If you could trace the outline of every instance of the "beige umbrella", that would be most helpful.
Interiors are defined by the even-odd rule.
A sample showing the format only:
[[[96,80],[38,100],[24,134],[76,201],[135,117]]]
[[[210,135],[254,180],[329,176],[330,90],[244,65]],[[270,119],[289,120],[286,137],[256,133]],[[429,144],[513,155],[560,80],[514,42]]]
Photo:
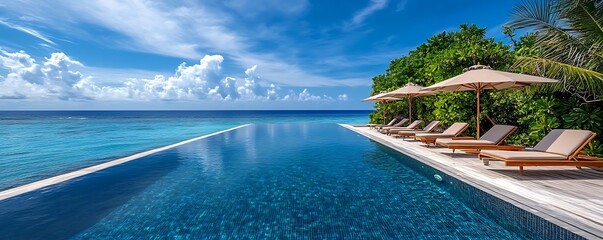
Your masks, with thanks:
[[[396,101],[401,99],[394,97],[385,96],[388,92],[383,91],[383,92],[380,93],[370,97],[366,98],[361,101],[366,102],[380,102],[384,103],[390,101]],[[385,116],[385,107],[383,110],[383,124],[387,124],[384,122],[386,121]]]
[[[423,88],[423,90],[440,91],[467,91],[469,90],[476,91],[477,97],[477,136],[479,139],[480,133],[480,91],[486,89],[492,89],[496,90],[517,87],[522,87],[542,83],[555,83],[557,80],[541,77],[493,70],[491,67],[482,65],[476,65],[465,69],[464,68],[463,73],[447,80],[440,82],[428,87]]]
[[[422,96],[435,94],[434,92],[430,91],[420,91],[424,88],[421,86],[417,85],[413,83],[408,83],[403,87],[395,90],[385,94],[384,96],[387,97],[405,97],[408,99],[409,109],[409,118],[411,122],[412,120],[412,98]]]

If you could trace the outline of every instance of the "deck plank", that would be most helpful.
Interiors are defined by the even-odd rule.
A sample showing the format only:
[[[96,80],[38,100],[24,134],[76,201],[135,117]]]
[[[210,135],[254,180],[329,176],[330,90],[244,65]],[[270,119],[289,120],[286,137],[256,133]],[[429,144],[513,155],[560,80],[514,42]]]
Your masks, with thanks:
[[[588,238],[603,239],[603,172],[588,168],[577,169],[576,167],[525,167],[526,176],[520,176],[518,167],[506,167],[502,161],[490,161],[490,166],[485,166],[475,155],[463,154],[458,151],[454,153],[449,148],[435,147],[426,147],[422,143],[408,139],[404,140],[385,135],[365,127],[355,127],[348,125],[341,125],[416,159],[460,180],[484,190],[506,201],[531,212],[569,230]]]

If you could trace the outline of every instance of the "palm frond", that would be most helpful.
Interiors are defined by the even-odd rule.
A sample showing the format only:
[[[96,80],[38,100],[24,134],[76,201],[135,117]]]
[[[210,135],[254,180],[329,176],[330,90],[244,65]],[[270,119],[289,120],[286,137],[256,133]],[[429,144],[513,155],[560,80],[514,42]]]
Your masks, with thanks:
[[[603,72],[603,41],[599,41],[594,43],[589,47],[588,52],[589,55],[593,56],[593,57],[586,67],[590,69],[592,69],[599,72]]]
[[[512,68],[518,71],[527,72],[532,74],[560,80],[559,84],[552,84],[542,85],[551,90],[560,91],[573,91],[577,93],[588,95],[586,98],[593,99],[599,99],[601,94],[603,91],[603,73],[552,60],[547,58],[537,57],[523,57],[518,57]]]
[[[561,80],[559,84],[547,85],[554,90],[569,92],[587,101],[595,99],[599,100],[599,96],[603,93],[603,1],[599,0],[525,0],[514,9],[510,25],[515,28],[528,28],[536,31],[535,55],[529,56],[518,56],[513,66],[518,70]]]
[[[575,38],[568,39],[567,35],[551,34],[546,34],[548,35],[538,37],[536,41],[538,45],[538,49],[541,53],[541,57],[549,58],[555,61],[571,64],[576,66],[593,70],[599,70],[598,67],[603,65],[603,54],[600,50],[602,45],[598,43],[587,46],[579,43],[579,41]]]
[[[517,29],[526,28],[533,28],[537,31],[553,31],[559,33],[565,34],[565,30],[563,27],[562,21],[560,21],[559,11],[553,2],[549,0],[527,0],[514,7],[509,25],[513,28]]]
[[[578,37],[585,41],[603,41],[603,7],[599,6],[598,5],[596,0],[560,0],[559,2],[560,16],[566,20],[571,29],[576,35]]]

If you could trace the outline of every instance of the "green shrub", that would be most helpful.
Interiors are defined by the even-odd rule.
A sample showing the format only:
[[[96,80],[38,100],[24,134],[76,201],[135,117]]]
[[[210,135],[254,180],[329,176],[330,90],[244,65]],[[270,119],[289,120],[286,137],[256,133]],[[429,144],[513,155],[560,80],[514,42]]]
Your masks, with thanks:
[[[383,91],[394,90],[410,82],[424,86],[428,86],[457,75],[465,68],[478,63],[490,66],[499,70],[505,70],[514,63],[516,58],[534,56],[540,52],[535,43],[537,36],[529,33],[520,37],[519,42],[513,39],[514,34],[507,28],[507,32],[513,41],[513,48],[485,37],[485,29],[472,25],[461,25],[458,31],[441,33],[432,37],[405,56],[392,60],[386,72],[373,78],[373,94]],[[591,130],[598,134],[597,138],[584,149],[586,153],[597,156],[603,156],[603,102],[585,103],[572,95],[542,87],[529,87],[509,90],[486,90],[481,93],[481,130],[485,133],[493,124],[508,124],[518,126],[518,130],[508,138],[507,143],[533,146],[554,128],[584,129]],[[444,126],[457,122],[467,122],[471,127],[465,132],[470,135],[476,133],[476,92],[463,92],[441,93],[435,96],[420,97],[413,100],[413,117],[427,121],[440,120]],[[387,112],[387,120],[397,114],[408,116],[408,105],[406,100],[385,104],[375,104],[376,110],[370,116],[371,122],[381,123],[383,110]],[[535,70],[529,66],[515,66],[512,70],[516,72],[529,72]]]

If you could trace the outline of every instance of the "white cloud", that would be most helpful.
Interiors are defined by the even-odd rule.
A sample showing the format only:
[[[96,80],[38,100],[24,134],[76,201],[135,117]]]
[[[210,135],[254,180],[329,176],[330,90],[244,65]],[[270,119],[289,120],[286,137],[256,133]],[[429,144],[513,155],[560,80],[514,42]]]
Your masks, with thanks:
[[[258,96],[263,96],[260,98],[270,98],[271,93],[274,99],[276,92],[275,88],[277,87],[273,84],[270,84],[270,87],[266,89],[262,88],[259,83],[261,82],[259,75],[256,73],[257,65],[245,70],[246,77],[243,80],[241,85],[236,88],[237,89],[236,93],[240,96],[241,99],[253,100],[258,98]],[[272,94],[271,91],[275,91]]]
[[[304,89],[298,96],[298,100],[303,101],[316,100],[320,100],[321,97],[320,96],[316,96],[309,93],[307,89]]]
[[[347,101],[348,99],[348,95],[346,94],[342,94],[338,95],[338,100],[343,101]]]
[[[270,84],[270,86],[266,91],[266,98],[269,100],[274,100],[278,99],[279,96],[277,92],[278,88],[274,84]]]
[[[370,0],[370,3],[364,8],[360,10],[352,17],[351,22],[345,27],[350,28],[352,28],[360,25],[364,22],[366,18],[378,11],[383,9],[388,5],[389,1],[387,0]]]
[[[73,85],[85,78],[80,72],[70,69],[74,66],[84,66],[77,61],[71,59],[63,53],[52,53],[50,58],[46,58],[44,64],[39,64],[29,55],[23,51],[11,53],[0,50],[0,66],[9,70],[8,76],[0,76],[0,98],[39,98],[48,97],[57,98],[65,100],[79,98],[85,98],[72,88]]]
[[[109,68],[99,67],[87,66],[84,68],[78,70],[84,74],[92,76],[93,80],[101,84],[111,86],[118,86],[135,76],[138,78],[152,79],[157,75],[169,75],[173,74],[173,71],[157,71],[145,70],[130,68]]]
[[[313,95],[306,89],[299,93],[289,90],[289,94],[281,98],[279,93],[280,89],[276,84],[263,81],[257,73],[257,64],[246,70],[244,79],[225,76],[221,73],[221,66],[224,59],[221,55],[206,55],[196,64],[190,66],[185,63],[180,64],[172,76],[157,75],[152,78],[130,78],[118,86],[105,86],[97,84],[92,76],[87,76],[73,69],[86,67],[78,61],[72,59],[63,53],[54,53],[41,64],[37,63],[35,59],[23,51],[11,53],[0,50],[0,65],[10,72],[5,76],[0,76],[0,98],[7,99],[46,99],[79,100],[120,101],[126,100],[143,101],[178,101],[183,100],[196,101],[200,100],[223,101],[333,101],[333,98],[325,95],[321,96]],[[341,100],[341,95],[337,98]]]
[[[236,60],[248,66],[254,64],[262,65],[262,69],[258,71],[264,78],[282,85],[297,87],[312,87],[335,86],[365,86],[370,85],[372,81],[369,77],[365,78],[351,78],[335,80],[331,78],[310,73],[310,69],[306,69],[297,65],[288,64],[280,59],[273,56],[251,54],[249,55],[235,57]]]
[[[90,41],[96,41],[101,44],[129,50],[190,59],[200,59],[209,51],[227,56],[233,60],[241,67],[245,67],[257,64],[263,68],[262,76],[265,80],[292,87],[347,86],[370,86],[370,74],[362,78],[336,77],[326,76],[311,68],[302,66],[294,58],[290,61],[283,60],[278,54],[290,56],[295,54],[279,53],[261,53],[255,47],[254,36],[244,35],[245,31],[240,31],[240,25],[228,11],[207,6],[192,2],[186,2],[177,6],[170,2],[138,0],[126,1],[110,0],[86,1],[86,5],[77,0],[59,0],[46,3],[32,0],[6,2],[4,7],[15,14],[35,24],[56,30],[74,38],[85,38]],[[386,2],[382,0],[374,0],[366,9],[358,13],[355,21],[361,21]],[[82,24],[95,26],[103,31],[115,33],[99,35],[87,31],[89,28],[81,28]],[[297,0],[295,6],[286,11],[300,12],[307,7],[306,1]],[[255,5],[272,4],[272,0],[266,0]]]
[[[191,2],[180,5],[172,5],[168,2],[139,0],[126,1],[112,0],[87,1],[85,5],[76,0],[59,0],[48,3],[30,0],[16,2],[8,2],[4,7],[37,24],[45,26],[75,37],[86,37],[91,40],[113,47],[125,48],[130,50],[191,59],[200,59],[203,55],[199,48],[213,49],[224,52],[236,52],[246,48],[246,41],[235,33],[230,31],[224,27],[230,19],[226,14]],[[118,35],[110,34],[97,35],[87,31],[88,28],[81,28],[81,24],[92,25],[108,32],[118,33]]]
[[[6,20],[0,19],[0,25],[3,25],[10,28],[26,33],[39,39],[45,42],[54,46],[56,46],[56,43],[51,40],[43,35],[39,32],[33,29],[22,26],[21,26],[4,21]]]
[[[304,89],[303,91],[299,93],[295,93],[295,92],[290,90],[288,94],[284,96],[282,100],[289,101],[333,101],[335,100],[331,97],[326,95],[318,96],[320,95],[314,95],[309,92],[308,89]]]

